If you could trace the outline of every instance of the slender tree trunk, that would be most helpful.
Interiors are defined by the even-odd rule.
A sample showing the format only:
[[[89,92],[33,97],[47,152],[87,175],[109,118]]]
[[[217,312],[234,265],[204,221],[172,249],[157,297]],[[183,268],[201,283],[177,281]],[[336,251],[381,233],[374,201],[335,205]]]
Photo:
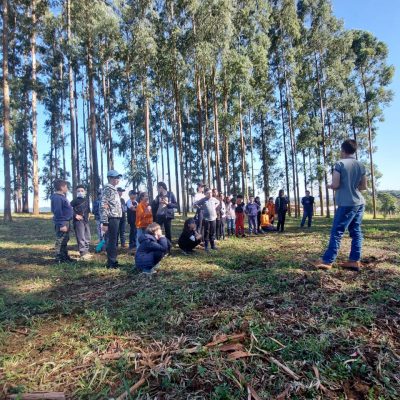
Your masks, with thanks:
[[[169,136],[167,128],[166,130],[166,147],[167,165],[168,182],[168,186],[170,189],[171,191],[171,173],[170,154],[170,143]],[[164,115],[166,127],[167,127],[168,122],[167,117],[168,116]],[[165,108],[164,111],[165,113]]]
[[[90,111],[90,126],[91,148],[91,161],[93,164],[93,181],[91,182],[92,198],[96,198],[97,192],[100,186],[100,181],[98,163],[97,147],[96,132],[96,119],[95,100],[94,79],[94,75],[92,53],[92,46],[89,42],[88,49],[87,71],[88,73],[89,95]]]
[[[307,175],[306,160],[306,156],[304,148],[302,151],[303,162],[303,166],[304,184],[304,191],[307,191]]]
[[[89,182],[89,172],[88,162],[87,141],[87,137],[86,126],[87,124],[85,111],[87,106],[86,103],[85,98],[85,94],[84,83],[82,80],[82,87],[83,105],[82,109],[83,111],[83,118],[84,148],[84,152],[85,172],[85,177],[88,184]]]
[[[230,180],[229,157],[229,151],[228,128],[227,120],[228,112],[228,103],[227,90],[225,90],[224,95],[224,173],[225,193],[230,196],[231,191],[230,184],[231,184]]]
[[[180,191],[179,177],[178,160],[178,142],[177,138],[176,129],[173,128],[173,138],[174,156],[175,172],[175,176],[176,194],[178,205],[178,210],[179,214],[181,212]],[[175,107],[173,113],[173,117],[171,120],[171,125],[172,127],[177,118],[176,116],[176,112]]]
[[[12,221],[11,208],[11,182],[10,159],[11,150],[10,131],[10,101],[8,77],[8,0],[3,0],[3,33],[2,37],[3,57],[3,150],[4,172],[4,217],[3,215],[4,222],[8,222]]]
[[[249,107],[248,117],[249,119],[249,128],[250,146],[251,166],[251,174],[252,188],[252,192],[253,196],[256,196],[255,189],[254,167],[253,148],[252,126],[252,124],[251,111]]]
[[[143,78],[142,83],[142,88],[144,100],[144,126],[145,132],[146,154],[146,172],[147,188],[149,195],[150,199],[153,200],[153,185],[151,173],[151,167],[150,162],[151,164],[150,153],[150,132],[149,109],[149,102],[146,90],[147,91],[145,83]]]
[[[112,112],[110,102],[111,97],[110,88],[110,78],[109,69],[109,65],[107,62],[106,67],[106,73],[107,77],[106,82],[107,95],[108,107],[108,134],[109,146],[109,150],[110,156],[109,154],[111,170],[112,169],[114,169],[114,151],[112,123]]]
[[[103,97],[103,107],[104,111],[103,115],[104,135],[104,140],[106,149],[107,161],[107,169],[109,170],[113,169],[111,166],[111,154],[110,150],[109,131],[108,127],[109,127],[108,115],[109,113],[108,106],[107,91],[106,84],[106,80],[104,68],[104,65],[101,65],[101,77]]]
[[[36,63],[36,0],[31,0],[31,17],[32,21],[31,42],[31,49],[32,69],[31,73],[32,87],[32,97],[31,101],[32,113],[32,174],[33,198],[33,215],[39,215],[39,183],[38,160],[37,135],[37,97],[36,86],[37,82]]]
[[[376,197],[375,178],[373,158],[373,154],[372,141],[373,143],[372,134],[371,120],[370,116],[369,103],[367,95],[367,89],[364,74],[361,70],[362,78],[362,83],[364,91],[364,101],[366,109],[367,120],[368,126],[368,149],[370,165],[371,183],[372,195],[373,215],[374,220],[377,218],[376,209]]]
[[[247,200],[248,196],[247,180],[246,161],[246,148],[243,129],[242,105],[242,100],[241,93],[239,93],[239,123],[240,137],[240,141],[241,147],[240,145],[241,153],[241,163],[242,185],[243,195]]]
[[[267,201],[269,197],[269,175],[268,170],[269,164],[267,158],[267,150],[265,134],[264,123],[264,119],[262,113],[261,114],[260,119],[261,137],[262,163],[263,177],[263,181],[264,191],[265,201]]]
[[[80,146],[79,133],[78,102],[77,79],[77,74],[75,70],[73,77],[73,84],[74,88],[73,93],[74,100],[75,128],[75,134],[76,138],[75,143],[76,150],[75,148],[76,156],[76,165],[77,183],[81,182],[81,175],[80,170],[81,166],[80,161]],[[84,103],[83,105],[83,110],[84,108]],[[71,160],[72,158],[72,153],[71,155]],[[85,132],[84,135],[85,137]]]
[[[230,150],[231,161],[230,165],[232,165],[232,186],[233,194],[237,194],[236,177],[236,173],[235,156],[234,145],[232,144],[231,143]]]
[[[65,142],[64,121],[64,95],[63,84],[64,76],[63,65],[63,61],[61,61],[59,66],[60,70],[60,133],[62,146],[62,150],[63,172],[63,179],[66,180],[66,165],[65,146]]]
[[[77,134],[76,127],[76,121],[75,119],[76,115],[75,108],[76,110],[74,91],[74,80],[72,62],[71,57],[68,53],[68,70],[69,92],[69,107],[70,121],[71,151],[71,160],[72,182],[72,189],[75,194],[78,178],[77,170],[79,170],[79,165],[77,161],[77,147],[78,149],[76,138]],[[71,45],[72,34],[71,33],[71,0],[66,0],[67,16],[67,39],[68,45]]]
[[[214,131],[215,153],[215,170],[216,184],[218,192],[221,192],[220,164],[220,154],[219,131],[219,125],[218,108],[216,91],[215,76],[215,67],[213,68],[212,79],[213,105],[214,117]]]
[[[205,138],[206,142],[207,164],[207,179],[208,187],[211,187],[212,179],[211,159],[210,136],[209,130],[208,111],[208,92],[206,82],[205,75],[203,75],[204,99],[204,103],[205,125]]]
[[[204,154],[204,138],[203,133],[202,110],[202,96],[201,91],[200,74],[196,66],[195,69],[196,90],[197,102],[198,127],[200,154],[200,161],[201,165],[202,177],[204,184],[206,181],[206,168]]]

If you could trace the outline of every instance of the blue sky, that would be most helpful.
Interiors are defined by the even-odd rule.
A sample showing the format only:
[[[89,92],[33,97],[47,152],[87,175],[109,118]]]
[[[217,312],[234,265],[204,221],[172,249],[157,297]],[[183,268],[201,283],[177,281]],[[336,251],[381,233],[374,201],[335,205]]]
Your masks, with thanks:
[[[391,88],[395,94],[394,99],[390,106],[384,110],[385,121],[378,124],[377,138],[375,143],[377,150],[374,161],[383,175],[379,183],[379,189],[395,189],[400,190],[399,173],[400,164],[399,160],[400,142],[399,126],[400,104],[399,96],[400,92],[400,30],[396,27],[400,27],[400,0],[333,0],[333,9],[336,16],[344,20],[345,28],[350,29],[362,29],[370,31],[380,40],[384,41],[389,47],[389,63],[395,66],[396,70]],[[45,118],[44,111],[41,106],[39,110],[39,144],[40,168],[43,167],[42,155],[47,152],[49,147],[48,138],[44,131],[44,124]],[[0,160],[0,187],[4,186],[3,173],[3,161],[1,153]],[[122,169],[122,160],[117,158],[116,167]],[[0,210],[3,205],[3,192],[0,192]],[[82,107],[79,107],[80,111],[79,120],[82,125]],[[47,202],[41,201],[41,206],[48,206]],[[66,151],[69,158],[70,151],[69,147]],[[66,133],[70,129],[66,123]]]

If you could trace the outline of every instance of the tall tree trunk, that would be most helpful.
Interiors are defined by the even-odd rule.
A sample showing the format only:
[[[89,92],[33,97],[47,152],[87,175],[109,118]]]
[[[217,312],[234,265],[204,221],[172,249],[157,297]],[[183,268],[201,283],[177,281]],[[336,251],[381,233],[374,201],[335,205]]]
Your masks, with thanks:
[[[215,75],[215,67],[213,68],[212,79],[213,105],[214,117],[214,131],[215,153],[215,170],[216,184],[218,192],[221,192],[220,164],[220,154],[219,131],[219,127],[218,108],[216,92]]]
[[[109,154],[111,170],[112,169],[114,169],[114,147],[113,143],[112,124],[112,115],[110,103],[110,76],[108,68],[108,62],[106,65],[106,73],[107,77],[106,84],[107,93],[108,105],[108,125],[109,123],[108,130],[109,150],[110,156]]]
[[[10,101],[8,77],[8,0],[3,0],[3,33],[2,37],[3,57],[3,148],[4,170],[4,217],[3,215],[4,222],[8,222],[12,221],[11,208],[11,182],[10,159],[11,150],[10,131]]]
[[[74,107],[75,123],[75,133],[76,137],[75,144],[76,150],[75,148],[76,156],[76,165],[77,183],[81,182],[81,177],[80,168],[81,170],[80,155],[79,125],[78,110],[78,102],[77,79],[77,75],[76,71],[74,71],[73,80],[74,91],[73,89],[74,102],[75,108]],[[84,161],[86,162],[85,167],[87,164],[87,160]],[[83,110],[84,108],[84,103],[83,105]],[[84,135],[85,137],[85,133],[84,131]],[[72,160],[72,156],[71,154],[71,158]]]
[[[195,66],[196,93],[197,99],[197,105],[198,125],[199,145],[200,149],[199,154],[200,152],[200,161],[201,167],[203,184],[206,182],[206,168],[204,154],[204,138],[203,133],[202,110],[202,96],[201,91],[200,74],[197,67]]]
[[[36,86],[37,82],[36,61],[36,0],[31,0],[31,17],[32,21],[31,42],[31,49],[32,69],[31,73],[32,87],[32,97],[31,101],[32,113],[32,175],[33,197],[33,215],[39,215],[39,182],[38,159],[37,136],[37,97]]]
[[[319,94],[320,106],[320,115],[321,123],[322,151],[324,167],[324,181],[325,185],[326,207],[326,217],[329,218],[330,216],[330,205],[328,184],[328,180],[326,168],[327,164],[326,140],[325,127],[325,115],[323,98],[321,82],[320,71],[319,69],[317,56],[318,55],[314,54],[315,58],[316,74],[318,90]]]
[[[168,122],[167,116],[165,114],[165,107],[164,109],[164,114],[166,129],[166,145],[167,165],[168,183],[168,187],[169,187],[171,191],[171,172],[170,153],[170,143],[169,136],[167,128]]]
[[[251,176],[252,188],[252,192],[253,196],[256,196],[255,189],[254,167],[253,150],[253,145],[252,128],[252,124],[251,111],[250,107],[248,112],[249,124],[249,130],[250,146],[251,166]]]
[[[247,180],[246,163],[246,148],[243,129],[242,105],[242,100],[241,93],[239,93],[239,123],[240,137],[240,141],[241,147],[240,145],[241,157],[241,165],[242,185],[243,195],[247,200],[248,196]]]
[[[303,149],[302,152],[303,163],[303,167],[304,185],[304,191],[307,191],[307,173],[306,162],[306,158],[305,149]]]
[[[150,199],[153,200],[153,185],[151,173],[151,167],[150,162],[151,164],[150,153],[150,132],[149,109],[149,102],[147,92],[147,90],[144,79],[142,81],[142,89],[144,100],[144,126],[145,132],[146,154],[146,172],[147,188],[149,195]]]
[[[59,66],[60,70],[60,133],[62,146],[62,150],[63,172],[63,179],[66,180],[67,173],[66,170],[65,144],[64,122],[64,97],[63,82],[64,78],[63,65],[63,61],[61,61]]]
[[[77,172],[79,169],[79,165],[77,161],[77,147],[79,150],[79,145],[77,145],[76,136],[77,136],[75,115],[75,107],[74,84],[74,78],[73,73],[72,60],[70,55],[68,52],[68,71],[69,93],[69,103],[70,125],[71,147],[71,161],[72,183],[72,189],[75,194],[78,181],[78,176]],[[71,33],[71,0],[66,0],[67,16],[67,39],[68,45],[71,45],[72,34]]]
[[[104,111],[103,114],[104,136],[104,141],[106,150],[107,160],[107,170],[109,170],[113,169],[111,166],[110,148],[109,135],[109,128],[108,130],[109,124],[108,116],[109,112],[108,107],[107,91],[106,84],[106,80],[104,68],[104,66],[102,63],[101,68],[101,79],[102,85],[103,103],[103,107]]]
[[[87,130],[86,128],[87,124],[86,115],[85,111],[87,106],[85,98],[86,98],[85,90],[84,86],[84,82],[82,79],[82,92],[83,100],[82,98],[83,105],[82,109],[83,113],[83,126],[84,146],[84,150],[85,174],[85,178],[87,182],[88,185],[89,182],[89,170],[88,161],[87,140]],[[90,174],[90,178],[91,180],[91,176]]]
[[[174,79],[174,85],[175,107],[175,113],[177,129],[177,133],[179,153],[180,173],[181,184],[182,196],[182,210],[185,217],[187,216],[186,191],[185,182],[185,174],[183,156],[182,120],[181,111],[180,96],[180,92],[178,84],[177,79]]]
[[[362,78],[362,83],[364,91],[364,101],[366,109],[367,120],[368,128],[368,149],[370,165],[371,180],[372,198],[373,213],[373,217],[375,220],[377,216],[376,213],[376,197],[375,178],[373,158],[372,137],[372,131],[370,114],[368,97],[367,96],[367,89],[364,74],[361,70]]]
[[[223,104],[224,102],[224,135],[223,133],[224,141],[224,175],[225,193],[230,196],[231,190],[230,185],[230,181],[229,158],[229,151],[228,128],[227,118],[228,114],[228,100],[227,89],[224,89]]]
[[[92,53],[92,45],[90,42],[88,45],[87,74],[88,73],[89,96],[90,110],[90,126],[91,148],[91,161],[93,165],[93,180],[90,185],[93,199],[97,197],[97,192],[100,186],[100,181],[98,163],[97,145],[96,134],[96,119],[95,100],[94,79],[94,75]]]
[[[208,92],[206,82],[205,75],[203,75],[204,99],[204,103],[205,125],[205,138],[206,142],[207,164],[207,179],[208,187],[211,187],[212,181],[211,157],[210,135],[209,131],[208,110]]]
[[[177,138],[176,129],[173,128],[173,138],[174,154],[175,174],[176,195],[178,204],[178,210],[179,214],[181,212],[180,191],[179,179],[178,158],[178,142]],[[171,121],[171,125],[172,127],[177,118],[175,114],[176,114],[176,111],[174,107],[173,115],[174,114],[173,118]]]
[[[269,196],[269,175],[268,171],[269,165],[267,158],[267,150],[265,133],[264,124],[264,119],[262,114],[261,112],[260,119],[261,137],[262,155],[262,159],[263,181],[265,201],[265,202],[268,200]]]

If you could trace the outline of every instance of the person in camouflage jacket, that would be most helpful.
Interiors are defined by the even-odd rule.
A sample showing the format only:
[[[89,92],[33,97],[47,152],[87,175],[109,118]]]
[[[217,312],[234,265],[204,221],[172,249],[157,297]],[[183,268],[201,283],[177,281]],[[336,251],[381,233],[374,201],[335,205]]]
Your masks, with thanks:
[[[103,190],[102,195],[100,209],[101,220],[103,232],[106,234],[107,249],[107,268],[118,268],[117,255],[117,244],[120,221],[122,214],[122,210],[120,198],[117,190],[117,186],[122,175],[114,170],[110,170],[107,175],[108,181]]]

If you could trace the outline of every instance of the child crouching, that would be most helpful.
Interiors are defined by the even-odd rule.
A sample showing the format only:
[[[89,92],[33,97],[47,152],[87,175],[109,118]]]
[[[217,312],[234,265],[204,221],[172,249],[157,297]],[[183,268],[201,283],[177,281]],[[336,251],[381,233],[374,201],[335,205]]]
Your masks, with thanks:
[[[170,250],[171,245],[167,238],[162,233],[160,225],[156,223],[151,223],[146,229],[145,233],[139,238],[139,245],[135,257],[135,265],[140,271],[146,274],[151,274],[156,273],[155,267],[156,268],[161,260]]]
[[[179,247],[185,254],[189,254],[193,253],[194,248],[200,244],[202,239],[202,235],[196,232],[196,220],[190,218],[185,221],[183,230],[179,238],[178,243]]]

